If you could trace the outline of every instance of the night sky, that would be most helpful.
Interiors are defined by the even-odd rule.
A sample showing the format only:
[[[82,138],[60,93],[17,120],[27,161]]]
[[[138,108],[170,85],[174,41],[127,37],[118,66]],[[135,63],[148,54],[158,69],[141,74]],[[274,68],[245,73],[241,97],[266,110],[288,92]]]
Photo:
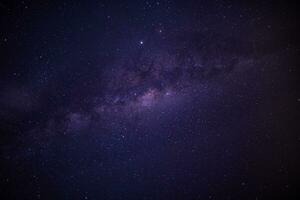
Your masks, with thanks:
[[[299,112],[300,96],[298,86],[299,33],[298,28],[299,18],[297,5],[285,2],[277,3],[270,1],[243,1],[243,3],[216,0],[199,1],[152,0],[104,1],[99,0],[23,1],[0,0],[0,200],[16,199],[33,200],[37,199],[128,200],[155,200],[192,199],[239,200],[288,199],[297,194],[297,184],[300,180],[300,147]]]

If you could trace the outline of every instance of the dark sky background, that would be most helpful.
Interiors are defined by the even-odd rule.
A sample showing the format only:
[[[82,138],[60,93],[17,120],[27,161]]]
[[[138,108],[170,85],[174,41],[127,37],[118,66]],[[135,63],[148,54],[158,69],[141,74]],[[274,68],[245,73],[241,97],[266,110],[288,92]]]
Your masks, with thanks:
[[[285,2],[277,3],[270,1],[251,1],[242,3],[225,1],[197,1],[147,0],[110,1],[92,0],[86,1],[64,0],[22,1],[0,0],[0,199],[96,199],[171,199],[200,199],[233,200],[289,199],[296,194],[300,175],[299,95],[298,82],[299,37],[297,5]]]

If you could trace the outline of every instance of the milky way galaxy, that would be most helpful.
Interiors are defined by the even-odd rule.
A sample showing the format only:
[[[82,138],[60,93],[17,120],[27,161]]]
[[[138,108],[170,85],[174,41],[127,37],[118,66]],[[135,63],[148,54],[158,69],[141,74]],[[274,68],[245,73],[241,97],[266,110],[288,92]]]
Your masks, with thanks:
[[[0,71],[0,199],[105,199],[138,199],[213,199],[217,200],[266,199],[287,199],[296,194],[300,168],[299,157],[298,114],[299,96],[297,72],[299,47],[297,10],[295,5],[265,0],[248,2],[177,0],[80,1],[76,0],[12,1],[5,0],[0,2]]]

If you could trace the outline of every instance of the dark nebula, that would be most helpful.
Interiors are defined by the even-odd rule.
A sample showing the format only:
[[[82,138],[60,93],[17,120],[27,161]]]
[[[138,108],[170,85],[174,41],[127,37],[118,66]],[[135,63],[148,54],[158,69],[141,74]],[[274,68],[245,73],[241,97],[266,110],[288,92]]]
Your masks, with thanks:
[[[299,119],[298,108],[300,100],[297,74],[299,50],[297,5],[285,2],[277,3],[270,1],[251,1],[242,3],[226,1],[174,1],[168,0],[92,1],[4,1],[0,2],[1,29],[0,36],[0,125],[1,129],[0,148],[0,199],[7,199],[153,199],[255,199],[290,199],[297,195],[297,185],[300,175],[300,140],[298,124]]]

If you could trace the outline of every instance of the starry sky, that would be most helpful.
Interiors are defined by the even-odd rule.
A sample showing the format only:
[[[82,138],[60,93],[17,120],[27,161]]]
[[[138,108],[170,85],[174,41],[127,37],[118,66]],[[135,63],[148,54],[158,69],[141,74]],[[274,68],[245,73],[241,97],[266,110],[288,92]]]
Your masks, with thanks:
[[[177,199],[254,200],[279,198],[284,199],[297,195],[297,183],[300,177],[300,162],[299,109],[300,97],[298,86],[299,39],[297,5],[282,1],[278,3],[264,0],[259,1],[183,0],[135,0],[113,1],[91,0],[87,1],[67,0],[22,1],[0,0],[0,199],[83,199],[124,200]]]

